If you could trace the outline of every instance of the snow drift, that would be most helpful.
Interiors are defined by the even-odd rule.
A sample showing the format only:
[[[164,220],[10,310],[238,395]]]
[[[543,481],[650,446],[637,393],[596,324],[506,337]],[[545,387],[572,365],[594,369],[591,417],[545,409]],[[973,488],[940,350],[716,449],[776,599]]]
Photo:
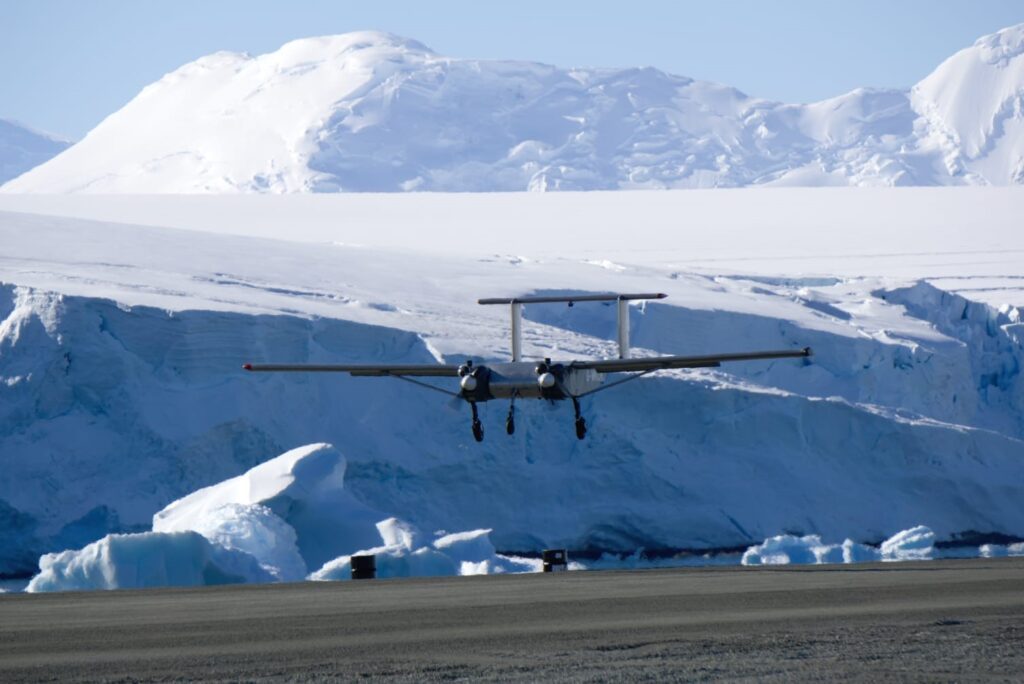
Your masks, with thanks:
[[[656,69],[566,69],[531,62],[470,60],[441,56],[416,41],[377,31],[296,40],[260,57],[220,51],[187,64],[150,85],[65,153],[4,186],[3,192],[182,193],[387,191],[475,191],[730,187],[758,184],[807,185],[907,185],[1018,184],[1024,181],[1024,130],[1021,93],[1024,86],[1024,23],[985,37],[949,59],[909,91],[864,88],[810,105],[781,104],[750,97],[730,87],[667,74]]]

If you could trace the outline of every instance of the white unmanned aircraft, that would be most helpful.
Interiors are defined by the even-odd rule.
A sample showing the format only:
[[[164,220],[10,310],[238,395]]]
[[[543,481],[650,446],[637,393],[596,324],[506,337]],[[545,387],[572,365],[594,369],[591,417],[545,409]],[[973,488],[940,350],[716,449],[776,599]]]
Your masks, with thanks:
[[[471,360],[458,364],[388,365],[244,364],[244,370],[259,372],[287,371],[310,372],[341,372],[356,376],[391,376],[446,393],[469,403],[472,411],[472,433],[477,442],[484,440],[476,404],[494,399],[508,399],[510,403],[505,430],[510,436],[515,431],[514,402],[517,398],[534,398],[552,400],[571,400],[574,406],[576,435],[580,440],[586,436],[586,423],[580,412],[580,398],[662,369],[719,367],[722,362],[807,357],[811,355],[810,347],[794,350],[768,351],[695,356],[666,356],[629,358],[629,300],[665,299],[668,295],[661,293],[625,294],[558,296],[530,296],[510,298],[490,298],[477,300],[480,305],[509,304],[511,308],[511,362],[475,366]],[[555,362],[547,358],[539,362],[522,360],[522,308],[523,304],[594,302],[617,301],[617,318],[619,355],[617,359]],[[413,379],[419,377],[459,377],[460,391],[453,392]],[[604,375],[613,373],[631,373],[626,377],[604,385]]]

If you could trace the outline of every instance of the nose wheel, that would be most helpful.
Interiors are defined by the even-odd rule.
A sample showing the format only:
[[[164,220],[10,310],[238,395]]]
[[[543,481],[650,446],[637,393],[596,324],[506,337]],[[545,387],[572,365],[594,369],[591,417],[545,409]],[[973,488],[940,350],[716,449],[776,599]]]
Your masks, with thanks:
[[[583,440],[586,436],[587,428],[585,419],[582,417],[579,402],[576,397],[572,397],[573,404],[575,415],[575,429],[576,435],[579,440]]]
[[[484,433],[482,425],[479,419],[477,407],[475,402],[470,402],[472,413],[472,431],[474,438],[477,442],[483,442]]]

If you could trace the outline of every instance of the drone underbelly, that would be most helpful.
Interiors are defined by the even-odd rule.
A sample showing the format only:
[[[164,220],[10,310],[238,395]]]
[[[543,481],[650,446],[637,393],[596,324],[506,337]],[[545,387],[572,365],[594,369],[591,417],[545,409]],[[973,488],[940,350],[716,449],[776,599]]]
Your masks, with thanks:
[[[536,382],[525,383],[516,381],[492,378],[489,386],[491,398],[497,399],[516,398],[542,398],[545,392],[550,392],[553,390],[542,390]],[[559,399],[563,397],[558,390],[554,390]]]
[[[602,382],[601,375],[591,369],[581,369],[565,368],[561,369],[561,381],[559,385],[546,388],[542,387],[534,363],[512,363],[491,366],[488,386],[490,397],[495,399],[518,398],[532,398],[565,399],[570,395],[577,396],[597,388]]]

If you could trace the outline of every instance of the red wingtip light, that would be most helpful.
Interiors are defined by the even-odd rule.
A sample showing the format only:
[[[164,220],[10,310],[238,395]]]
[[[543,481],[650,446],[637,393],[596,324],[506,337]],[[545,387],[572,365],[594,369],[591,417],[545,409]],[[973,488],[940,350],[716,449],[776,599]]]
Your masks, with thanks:
[[[244,370],[251,371],[252,369],[252,365],[251,363],[247,363],[242,366]]]

